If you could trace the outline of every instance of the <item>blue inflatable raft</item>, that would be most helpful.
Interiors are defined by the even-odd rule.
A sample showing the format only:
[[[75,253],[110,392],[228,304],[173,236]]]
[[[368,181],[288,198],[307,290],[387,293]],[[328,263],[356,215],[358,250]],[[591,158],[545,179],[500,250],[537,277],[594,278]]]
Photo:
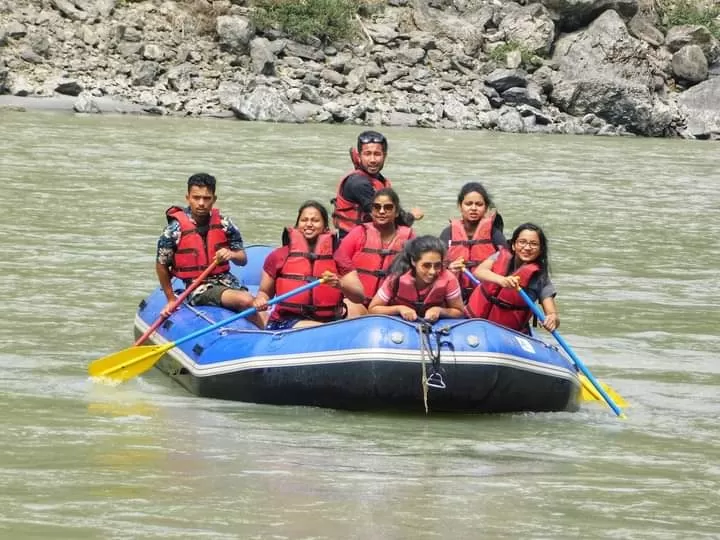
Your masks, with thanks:
[[[243,319],[172,348],[155,366],[194,394],[204,397],[279,405],[305,405],[351,410],[425,411],[425,403],[430,411],[473,413],[577,410],[581,385],[576,368],[557,348],[540,340],[482,320],[441,320],[433,325],[407,322],[391,316],[368,316],[304,329],[277,331],[262,331]],[[231,316],[232,312],[216,307],[197,308],[184,304],[146,342],[160,344],[173,341]],[[233,271],[252,292],[258,287],[263,260],[272,248],[265,246],[249,246],[247,250],[249,262],[245,268],[233,267]],[[156,320],[166,301],[159,287],[141,303],[135,319],[135,332],[138,337]],[[183,284],[177,280],[173,284],[182,290]]]

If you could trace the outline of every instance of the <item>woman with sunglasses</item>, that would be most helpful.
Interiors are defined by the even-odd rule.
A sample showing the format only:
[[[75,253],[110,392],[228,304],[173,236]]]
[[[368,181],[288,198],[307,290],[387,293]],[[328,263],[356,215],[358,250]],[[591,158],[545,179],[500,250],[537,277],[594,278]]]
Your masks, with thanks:
[[[473,269],[491,255],[501,248],[507,247],[507,241],[503,233],[503,221],[501,216],[497,213],[492,200],[484,186],[477,182],[469,182],[462,186],[457,198],[457,203],[462,218],[450,220],[450,226],[441,231],[440,238],[448,248],[448,269],[456,274],[460,281],[463,292],[463,299],[467,300],[475,287],[474,283],[462,273],[465,268]]]
[[[414,321],[421,317],[433,323],[441,318],[463,318],[463,307],[460,286],[456,277],[444,267],[445,247],[438,238],[431,236],[420,236],[406,243],[402,253],[397,256],[390,268],[390,275],[383,283],[371,302],[368,310],[370,314],[398,315],[408,321]]]
[[[523,288],[531,299],[540,303],[545,314],[544,327],[550,331],[557,329],[560,323],[555,302],[556,290],[548,275],[550,271],[547,240],[542,228],[531,223],[525,223],[516,228],[511,238],[509,250],[504,248],[479,265],[473,272],[482,282],[473,292],[468,301],[465,313],[472,318],[482,318],[524,333],[529,333],[529,323],[532,313],[518,292],[517,287]]]
[[[390,181],[381,174],[387,156],[388,142],[384,135],[375,131],[364,131],[358,136],[356,149],[351,149],[351,158],[354,169],[343,177],[338,185],[336,195],[331,202],[334,206],[332,217],[340,239],[345,236],[357,225],[370,221],[372,199],[376,191],[391,186]],[[416,220],[422,219],[423,213],[417,208],[408,213],[403,213],[403,220],[409,226]]]
[[[264,261],[261,282],[253,305],[260,311],[267,310],[269,298],[292,291],[307,282],[323,277],[327,280],[313,289],[294,296],[276,305],[266,324],[267,330],[281,330],[313,326],[343,318],[346,312],[343,300],[345,296],[354,302],[363,302],[364,289],[350,261],[335,255],[336,236],[329,231],[328,212],[320,202],[309,200],[300,206],[295,227],[286,229],[283,234],[283,246],[271,252]]]
[[[414,231],[403,223],[399,197],[392,188],[384,188],[376,192],[372,200],[371,214],[372,222],[354,227],[342,241],[338,249],[338,254],[352,262],[364,287],[365,301],[360,305],[346,299],[349,318],[367,314],[367,307],[377,291],[380,284],[387,274],[394,257],[401,252],[406,242],[415,237]]]

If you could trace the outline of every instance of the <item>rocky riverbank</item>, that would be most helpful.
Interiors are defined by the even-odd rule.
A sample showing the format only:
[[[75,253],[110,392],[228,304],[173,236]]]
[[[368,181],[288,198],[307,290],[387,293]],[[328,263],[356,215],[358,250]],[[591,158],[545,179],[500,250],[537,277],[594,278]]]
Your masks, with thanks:
[[[390,0],[372,15],[356,22],[361,30],[350,42],[326,44],[313,38],[296,41],[276,30],[259,31],[253,23],[252,9],[241,0],[227,1],[0,0],[0,95],[1,104],[34,108],[50,101],[81,113],[122,112],[194,116],[236,117],[244,120],[345,123],[531,132],[720,138],[720,43],[705,26],[683,25],[661,31],[654,13],[633,0],[545,0],[530,4],[496,0]]]

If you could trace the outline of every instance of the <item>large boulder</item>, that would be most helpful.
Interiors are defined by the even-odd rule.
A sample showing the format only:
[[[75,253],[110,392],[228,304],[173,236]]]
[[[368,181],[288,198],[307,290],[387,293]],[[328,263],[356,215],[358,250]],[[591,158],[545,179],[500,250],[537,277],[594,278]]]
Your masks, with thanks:
[[[299,121],[291,105],[287,100],[277,89],[263,86],[258,86],[250,95],[239,97],[231,107],[231,109],[238,119],[244,120],[294,123]]]
[[[708,63],[706,57],[701,48],[697,45],[686,45],[674,54],[672,60],[672,67],[675,77],[680,80],[693,84],[703,81],[708,78]]]
[[[638,0],[540,0],[540,2],[550,10],[560,29],[566,32],[574,31],[587,25],[605,11],[612,10],[628,19],[634,16],[638,10]]]
[[[230,52],[238,54],[247,54],[250,42],[254,34],[254,29],[249,20],[244,17],[232,15],[226,15],[217,17],[216,24],[216,31],[221,48]]]
[[[564,36],[556,42],[553,58],[558,67],[558,81],[553,88],[550,100],[561,110],[577,117],[591,112],[614,125],[624,125],[630,132],[655,136],[667,133],[673,121],[673,116],[666,105],[660,102],[652,92],[655,84],[652,66],[648,57],[649,48],[648,44],[630,36],[624,21],[615,11],[606,11],[585,30]]]
[[[720,138],[720,76],[696,85],[678,96],[678,104],[686,119],[686,128],[689,135],[698,138]]]
[[[506,42],[518,42],[534,53],[545,56],[549,53],[555,34],[555,26],[546,8],[540,4],[535,3],[513,11],[504,17],[499,26],[499,30],[504,33]]]

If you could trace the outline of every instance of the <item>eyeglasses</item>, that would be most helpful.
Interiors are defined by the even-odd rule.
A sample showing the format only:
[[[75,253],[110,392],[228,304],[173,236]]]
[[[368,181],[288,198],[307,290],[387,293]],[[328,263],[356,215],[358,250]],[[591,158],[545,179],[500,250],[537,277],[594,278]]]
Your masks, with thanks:
[[[377,212],[381,212],[383,211],[387,212],[391,212],[395,209],[395,205],[392,203],[383,203],[385,204],[377,203],[373,203],[372,205],[372,209]]]
[[[443,263],[441,262],[434,263],[430,262],[423,262],[425,263],[420,263],[419,266],[424,270],[430,270],[431,268],[437,270],[441,270],[443,266]]]
[[[529,241],[522,239],[518,240],[515,241],[516,245],[521,248],[529,247],[532,249],[539,249],[540,245],[540,243],[535,241]]]

